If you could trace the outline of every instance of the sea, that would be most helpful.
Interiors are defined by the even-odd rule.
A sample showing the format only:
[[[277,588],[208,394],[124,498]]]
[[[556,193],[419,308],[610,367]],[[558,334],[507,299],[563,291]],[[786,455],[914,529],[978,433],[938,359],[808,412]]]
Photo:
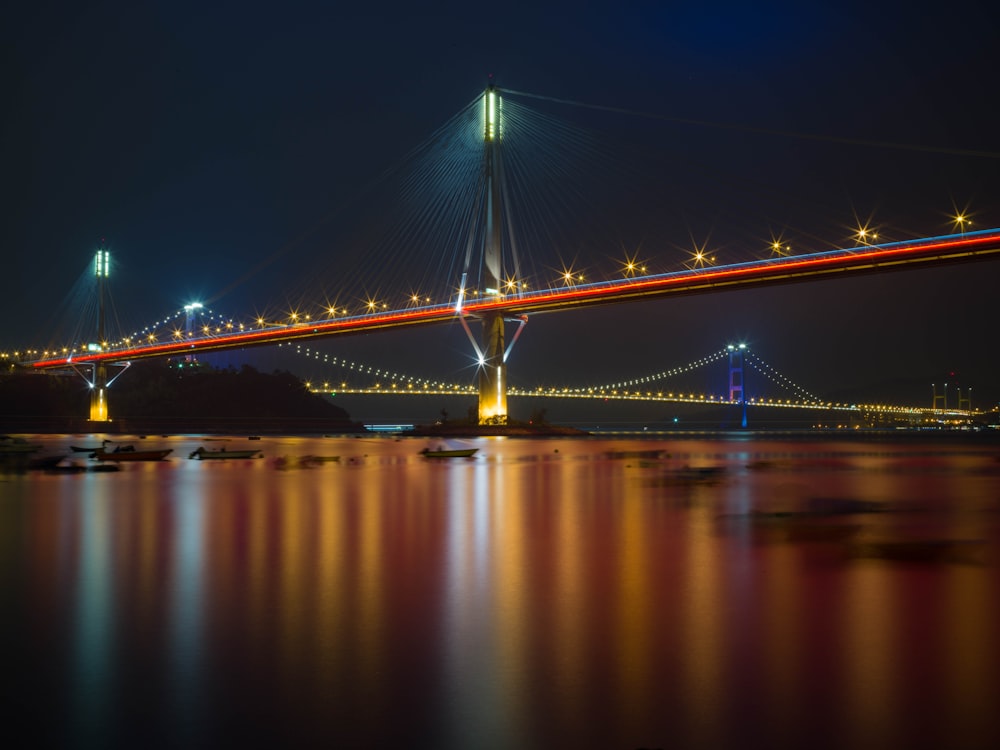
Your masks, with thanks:
[[[332,436],[112,436],[138,450],[171,449],[164,461],[120,463],[118,471],[92,471],[97,462],[71,447],[94,447],[108,435],[23,436],[40,447],[32,456],[65,456],[57,469],[31,468],[23,458],[0,460],[0,711],[13,748],[118,748],[321,747],[330,748],[1000,748],[1000,443],[993,434],[844,433],[648,433],[549,438],[420,438],[394,434]],[[214,461],[188,458],[198,447],[261,450],[258,458]],[[423,448],[477,449],[469,458],[426,458]]]

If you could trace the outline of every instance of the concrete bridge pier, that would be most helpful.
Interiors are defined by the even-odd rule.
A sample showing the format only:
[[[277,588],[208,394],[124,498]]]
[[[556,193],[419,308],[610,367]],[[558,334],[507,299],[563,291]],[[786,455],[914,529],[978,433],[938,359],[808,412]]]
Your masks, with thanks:
[[[107,393],[108,389],[107,368],[105,364],[95,364],[93,379],[90,383],[91,391],[89,418],[91,422],[104,422],[111,421],[108,408]]]
[[[507,404],[507,380],[505,358],[505,327],[502,313],[494,312],[482,317],[482,335],[483,347],[482,362],[479,375],[479,395],[478,420],[480,425],[506,425],[508,419]]]

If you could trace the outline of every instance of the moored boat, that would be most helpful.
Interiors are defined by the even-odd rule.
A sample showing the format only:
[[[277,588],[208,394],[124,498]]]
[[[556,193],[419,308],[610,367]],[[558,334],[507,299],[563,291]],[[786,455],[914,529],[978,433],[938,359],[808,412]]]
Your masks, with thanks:
[[[40,450],[42,446],[39,444],[32,444],[19,437],[13,437],[5,435],[0,435],[0,456],[9,455],[20,455],[32,453]]]
[[[260,449],[240,450],[229,450],[222,448],[212,450],[208,450],[203,447],[200,447],[189,455],[189,459],[214,460],[249,459],[259,457],[261,453]]]
[[[173,449],[168,449],[136,451],[134,446],[128,445],[116,447],[113,451],[107,451],[102,448],[94,453],[93,457],[99,461],[131,462],[136,461],[158,461],[164,459]]]
[[[423,457],[430,458],[459,458],[472,457],[478,452],[478,448],[464,449],[441,449],[433,450],[425,447],[420,453]]]
[[[96,452],[104,449],[105,444],[94,446],[70,446],[71,451],[81,453],[96,453]]]

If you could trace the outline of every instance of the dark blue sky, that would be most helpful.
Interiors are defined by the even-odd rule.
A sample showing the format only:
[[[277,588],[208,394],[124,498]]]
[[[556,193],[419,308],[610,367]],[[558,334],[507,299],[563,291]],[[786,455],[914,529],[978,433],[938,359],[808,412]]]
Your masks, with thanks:
[[[50,345],[51,331],[66,326],[64,301],[103,237],[115,255],[115,303],[127,320],[153,320],[197,297],[234,314],[282,302],[287,289],[330,265],[336,246],[300,239],[471,99],[492,72],[501,87],[722,126],[648,120],[643,131],[679,164],[715,175],[715,185],[765,186],[774,196],[765,209],[721,188],[715,211],[690,209],[693,225],[676,224],[677,246],[696,234],[750,244],[786,222],[829,246],[845,239],[854,213],[901,237],[946,232],[951,208],[967,208],[980,228],[1000,226],[1000,123],[995,108],[997,13],[987,2],[918,11],[908,4],[777,3],[504,3],[489,11],[470,3],[399,4],[247,3],[38,3],[4,12],[0,71],[6,103],[1,125],[4,259],[0,348]],[[994,263],[654,303],[539,318],[530,325],[510,365],[523,381],[603,382],[617,367],[640,374],[689,360],[740,336],[817,392],[956,370],[986,398],[1000,399],[1000,358],[990,346],[998,265]],[[415,375],[448,377],[454,362],[438,373],[414,348],[425,347],[429,332],[411,339],[395,335],[328,345],[402,370],[413,356]],[[692,176],[680,168],[659,186],[663,205],[676,200]],[[444,331],[444,352],[464,349],[460,331]]]

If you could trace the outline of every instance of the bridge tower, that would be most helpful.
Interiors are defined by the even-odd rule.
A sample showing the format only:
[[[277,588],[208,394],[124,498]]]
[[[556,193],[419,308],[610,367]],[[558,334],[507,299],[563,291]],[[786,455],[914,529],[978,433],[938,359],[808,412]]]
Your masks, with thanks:
[[[932,409],[947,409],[947,394],[948,384],[946,381],[943,385],[943,391],[938,394],[937,385],[932,383]]]
[[[747,411],[747,404],[745,391],[744,364],[744,357],[746,350],[746,345],[742,343],[737,346],[731,344],[727,346],[729,357],[729,402],[739,402],[742,407],[742,418],[741,425],[744,429],[748,426]]]
[[[958,409],[972,411],[972,403],[971,399],[972,389],[970,386],[966,391],[966,395],[963,397],[961,388],[957,388],[958,394]]]
[[[478,424],[483,425],[504,425],[508,423],[506,361],[527,320],[525,315],[505,319],[504,313],[487,311],[477,314],[482,326],[480,344],[469,328],[462,309],[475,244],[482,246],[481,265],[479,271],[480,299],[497,298],[518,293],[522,287],[516,281],[507,283],[504,272],[516,269],[517,261],[509,214],[504,197],[502,150],[503,132],[502,99],[491,78],[483,97],[483,142],[484,146],[477,220],[473,224],[470,234],[456,312],[479,358],[479,375]],[[517,322],[518,327],[510,341],[506,340],[505,322]],[[512,269],[505,268],[505,259],[509,253]]]
[[[500,135],[500,99],[491,80],[484,98],[484,178],[486,194],[483,258],[483,281],[485,295],[498,295],[501,290],[503,205],[501,194]],[[483,356],[479,376],[479,424],[507,424],[506,369],[504,358],[504,338],[505,330],[503,314],[494,312],[485,314],[482,319]]]
[[[90,383],[91,393],[89,419],[93,422],[103,422],[110,421],[108,410],[107,395],[108,381],[106,364],[100,361],[93,366],[93,377]],[[102,248],[97,253],[95,260],[95,273],[97,281],[98,301],[98,317],[97,346],[103,349],[105,345],[105,286],[109,273],[109,252]]]
[[[109,422],[108,391],[113,382],[130,366],[130,362],[118,362],[108,363],[102,360],[89,364],[74,364],[71,357],[67,364],[86,381],[90,389],[90,398],[89,421],[94,422]],[[110,252],[102,248],[96,252],[94,265],[98,297],[98,320],[97,341],[88,344],[87,348],[88,354],[96,354],[107,351],[105,319],[105,307],[106,287],[110,266]],[[121,368],[112,378],[108,377],[109,367]]]
[[[185,315],[185,340],[190,339],[193,332],[193,321],[196,314],[204,308],[201,302],[194,302],[184,305]],[[196,356],[189,353],[185,355],[185,362],[190,363],[196,361]]]

